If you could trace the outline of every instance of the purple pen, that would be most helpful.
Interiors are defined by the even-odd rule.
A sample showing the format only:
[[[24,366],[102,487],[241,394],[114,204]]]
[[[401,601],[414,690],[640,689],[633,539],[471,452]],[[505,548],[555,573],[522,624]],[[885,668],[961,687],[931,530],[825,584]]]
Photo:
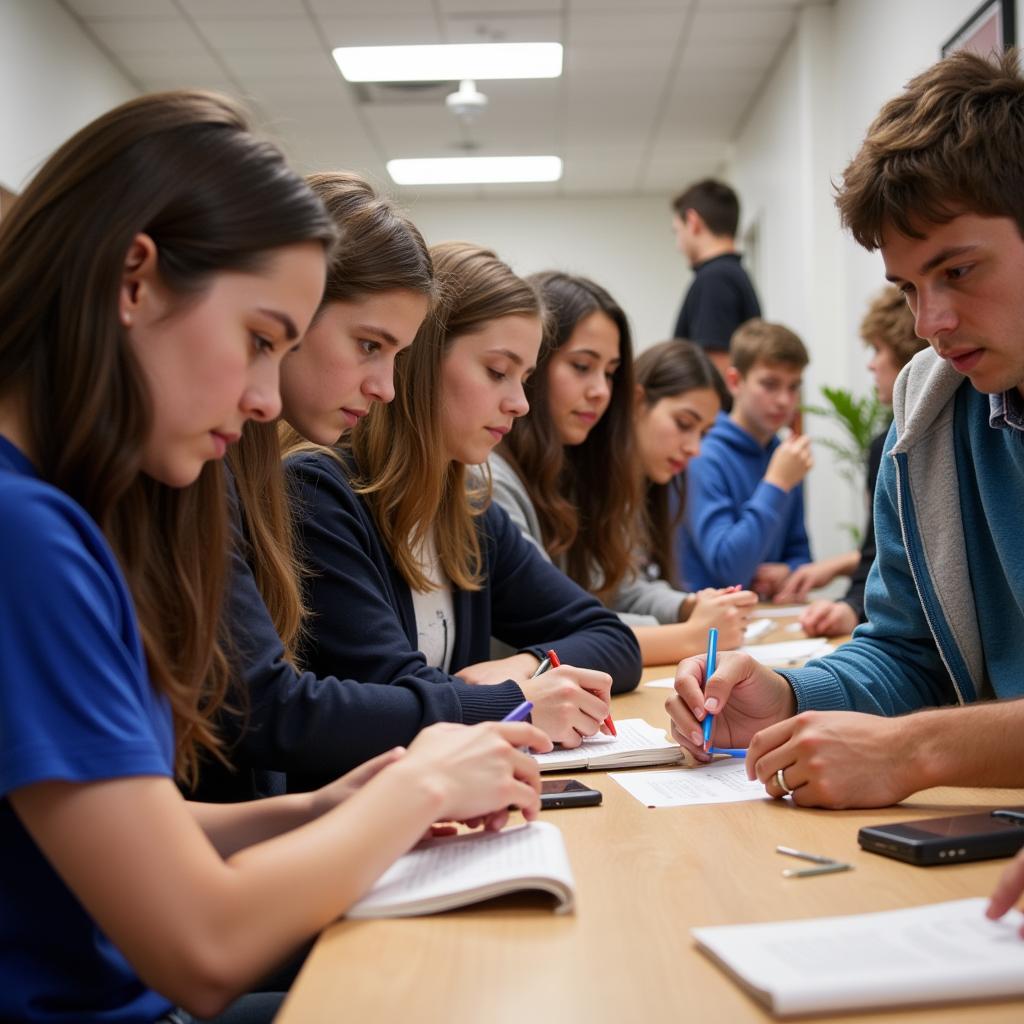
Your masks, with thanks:
[[[530,714],[533,708],[533,703],[529,699],[518,706],[502,719],[503,722],[515,722],[524,721]]]

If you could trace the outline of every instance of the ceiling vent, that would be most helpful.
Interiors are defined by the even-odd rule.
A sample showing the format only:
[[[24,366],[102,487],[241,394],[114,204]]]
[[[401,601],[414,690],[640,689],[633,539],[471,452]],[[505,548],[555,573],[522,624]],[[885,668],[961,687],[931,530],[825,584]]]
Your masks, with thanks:
[[[350,83],[360,104],[376,106],[401,105],[437,105],[444,106],[446,96],[458,86],[458,81],[408,81],[406,82],[372,82]]]

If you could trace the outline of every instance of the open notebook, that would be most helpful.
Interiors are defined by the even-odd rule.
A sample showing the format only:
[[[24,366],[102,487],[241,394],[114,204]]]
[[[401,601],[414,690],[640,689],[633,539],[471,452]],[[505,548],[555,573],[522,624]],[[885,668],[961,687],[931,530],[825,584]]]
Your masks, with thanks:
[[[401,858],[385,872],[367,895],[348,911],[348,918],[368,918],[417,916],[452,909],[521,890],[539,890],[555,896],[555,913],[570,913],[574,904],[574,881],[560,830],[551,823],[535,822],[494,833],[475,832],[426,841]]]
[[[583,768],[620,768],[672,764],[681,760],[682,754],[678,744],[670,740],[662,729],[655,728],[641,719],[615,720],[618,735],[614,737],[602,734],[586,738],[579,748],[567,749],[556,749],[548,753],[534,755],[542,772]]]
[[[1024,995],[1024,941],[1017,933],[1024,916],[1017,910],[995,923],[982,916],[988,900],[975,898],[893,911],[775,923],[695,928],[691,931],[699,947],[772,1011],[781,1016],[941,1002],[971,1001]]]

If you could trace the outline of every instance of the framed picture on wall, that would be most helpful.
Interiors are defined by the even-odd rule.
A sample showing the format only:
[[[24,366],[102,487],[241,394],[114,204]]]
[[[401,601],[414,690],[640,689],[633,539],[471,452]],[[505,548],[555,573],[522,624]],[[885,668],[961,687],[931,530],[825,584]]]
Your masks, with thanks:
[[[959,50],[968,50],[985,57],[994,52],[1001,52],[1015,43],[1015,0],[985,0],[966,20],[941,47],[942,57]]]

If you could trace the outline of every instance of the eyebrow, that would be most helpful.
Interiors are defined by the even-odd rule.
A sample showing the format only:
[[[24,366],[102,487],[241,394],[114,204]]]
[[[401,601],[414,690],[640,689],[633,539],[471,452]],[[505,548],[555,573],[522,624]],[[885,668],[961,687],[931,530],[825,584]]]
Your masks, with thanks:
[[[971,252],[977,249],[977,245],[972,244],[963,246],[949,247],[942,250],[919,267],[918,273],[922,275],[926,274],[948,260]],[[902,280],[898,275],[886,274],[886,279],[892,283]]]
[[[489,350],[489,354],[495,354],[504,356],[511,360],[515,365],[520,367],[524,365],[524,361],[521,356],[508,349],[496,348]]]
[[[402,346],[397,338],[388,331],[380,327],[370,324],[359,324],[355,326],[355,330],[374,335],[393,347],[398,348]]]
[[[594,350],[582,348],[570,350],[569,354],[574,355],[587,355],[599,361],[603,358],[601,354]],[[608,365],[617,368],[621,365],[621,358],[616,358],[608,361]]]
[[[281,312],[261,307],[257,311],[281,324],[285,331],[287,341],[295,340],[300,335],[293,320],[287,315]]]

